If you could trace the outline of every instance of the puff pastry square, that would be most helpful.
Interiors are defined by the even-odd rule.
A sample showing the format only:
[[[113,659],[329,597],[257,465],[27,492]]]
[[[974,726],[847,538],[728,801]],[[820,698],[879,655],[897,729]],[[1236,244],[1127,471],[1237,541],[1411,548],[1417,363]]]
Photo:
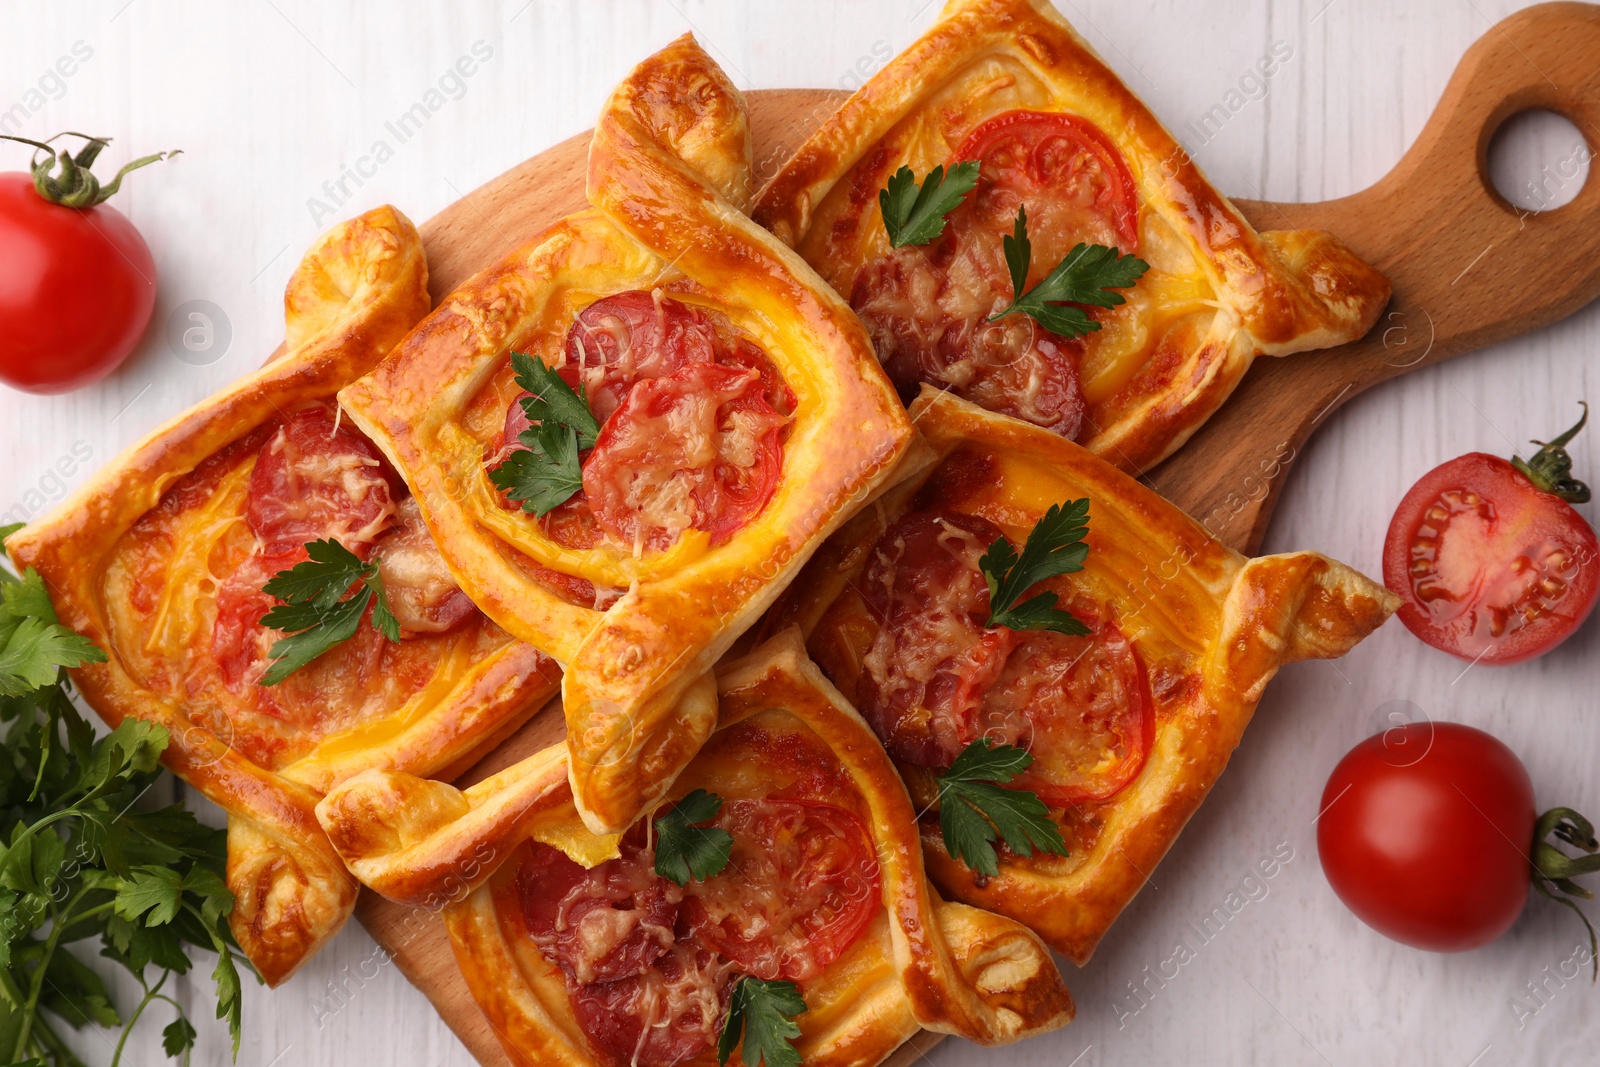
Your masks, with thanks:
[[[859,89],[805,143],[758,194],[752,216],[792,246],[859,311],[908,403],[922,381],[1062,433],[1131,474],[1144,472],[1177,449],[1227,398],[1258,354],[1278,356],[1350,342],[1368,331],[1390,296],[1389,282],[1328,233],[1304,231],[1256,232],[1211,185],[1180,144],[1045,0],[951,0],[934,26]],[[1100,329],[1077,338],[1059,338],[1020,313],[986,323],[1013,295],[1000,240],[1011,231],[1019,204],[1027,208],[1033,248],[1031,287],[1079,242],[1116,246],[1150,264],[1121,307],[1089,310]],[[908,164],[919,180],[935,168],[971,158],[983,161],[979,186],[953,214],[943,236],[926,245],[890,249],[878,195],[898,168]]]
[[[806,1002],[796,1043],[805,1064],[872,1067],[922,1027],[995,1045],[1055,1028],[1071,1020],[1073,1004],[1045,947],[1019,923],[965,905],[943,902],[924,879],[914,810],[891,764],[863,722],[807,659],[798,634],[792,631],[718,670],[721,724],[675,784],[672,796],[703,788],[723,798],[722,824],[734,830],[733,857],[724,872],[679,891],[649,871],[650,843],[637,832],[622,840],[593,837],[579,823],[566,777],[567,750],[560,744],[465,791],[395,773],[365,772],[329,795],[318,810],[328,833],[358,876],[385,895],[420,905],[469,882],[474,887],[445,912],[462,974],[514,1063],[554,1067],[712,1063],[726,983],[736,974],[777,975],[796,981]],[[801,895],[842,870],[852,875],[821,901],[803,898],[828,918],[814,928],[802,920],[772,924],[780,952],[762,951],[762,934],[747,940],[714,922],[723,893],[739,899],[738,930],[747,929],[753,900],[782,911],[785,891]],[[583,865],[590,879],[626,896],[601,914],[663,924],[676,911],[676,932],[652,942],[639,933],[590,953],[603,924],[559,908],[582,898]],[[837,859],[845,838],[856,839],[853,864],[786,864],[792,851]],[[784,824],[769,852],[761,846],[763,818]],[[675,993],[688,983],[698,1000]],[[571,923],[553,926],[553,912]]]
[[[1285,662],[1341,656],[1386,620],[1398,603],[1384,587],[1315,551],[1246,558],[1223,546],[1168,501],[1083,448],[1043,429],[926,387],[911,409],[930,452],[920,473],[890,490],[832,537],[773,611],[770,626],[800,625],[814,660],[887,742],[918,804],[929,875],[948,897],[1016,918],[1078,964],[1084,963],[1218,779],[1272,676]],[[935,774],[978,737],[1029,749],[1035,761],[1018,784],[1045,799],[1067,845],[1067,856],[1000,850],[997,876],[985,877],[950,856],[941,835]],[[1081,571],[1046,580],[1027,596],[1048,590],[1093,631],[1089,637],[984,628],[991,603],[977,563],[1001,532],[1019,549],[1049,506],[1088,498],[1087,559]]]
[[[384,206],[333,228],[309,251],[292,277],[285,296],[287,353],[159,428],[106,467],[53,513],[8,539],[13,557],[44,576],[61,620],[105,649],[110,661],[72,672],[84,699],[111,725],[130,715],[165,725],[172,739],[163,759],[174,772],[229,812],[227,881],[237,900],[230,920],[236,939],[268,984],[278,985],[342,927],[352,911],[358,890],[317,825],[313,809],[325,790],[358,770],[383,766],[449,776],[513,730],[556,692],[560,673],[552,660],[511,637],[475,609],[453,584],[409,498],[333,404],[335,392],[376,365],[429,308],[421,238],[403,214]],[[258,685],[274,633],[258,625],[273,599],[260,591],[266,578],[306,556],[302,543],[328,535],[379,557],[391,599],[408,633],[391,645],[363,622],[358,634],[275,687]]]
[[[373,374],[342,391],[341,402],[408,480],[450,567],[472,600],[509,631],[560,660],[577,808],[595,832],[619,831],[661,796],[716,724],[711,666],[761,613],[825,536],[888,477],[910,438],[909,423],[855,315],[798,257],[744,215],[751,180],[745,102],[718,67],[687,35],[637,67],[612,95],[599,118],[589,156],[587,194],[594,208],[561,220],[452,293]],[[522,433],[511,356],[524,352],[582,384],[603,429],[584,462],[582,492],[541,519],[510,502],[489,478]],[[754,369],[774,406],[759,408],[760,436],[739,441],[738,406],[714,390],[754,388]],[[719,505],[702,498],[713,488],[724,494]]]

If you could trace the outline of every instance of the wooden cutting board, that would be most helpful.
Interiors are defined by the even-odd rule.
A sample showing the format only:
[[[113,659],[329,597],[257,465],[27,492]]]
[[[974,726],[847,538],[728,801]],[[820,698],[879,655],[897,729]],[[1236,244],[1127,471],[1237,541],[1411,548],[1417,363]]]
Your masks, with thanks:
[[[1521,11],[1492,28],[1465,55],[1423,133],[1392,172],[1367,190],[1339,200],[1306,204],[1234,201],[1257,229],[1328,229],[1388,275],[1394,284],[1394,300],[1368,338],[1336,349],[1256,362],[1228,403],[1176,456],[1148,474],[1148,481],[1230,545],[1249,554],[1257,548],[1288,472],[1312,431],[1338,406],[1362,390],[1397,374],[1551,324],[1600,296],[1600,175],[1592,175],[1574,202],[1545,214],[1518,211],[1495,193],[1484,166],[1489,140],[1505,118],[1529,108],[1545,108],[1564,114],[1600,146],[1600,5],[1553,3]],[[585,133],[538,154],[458,201],[422,226],[435,302],[555,220],[585,207],[583,178],[589,135]],[[484,1066],[509,1067],[509,1062],[466,990],[438,915],[389,903],[367,892],[358,906],[357,917]],[[770,174],[846,94],[811,90],[774,90],[749,93],[758,179]],[[464,783],[477,781],[560,739],[564,730],[557,701],[466,775]],[[890,1067],[911,1064],[940,1037],[926,1032],[896,1053]]]

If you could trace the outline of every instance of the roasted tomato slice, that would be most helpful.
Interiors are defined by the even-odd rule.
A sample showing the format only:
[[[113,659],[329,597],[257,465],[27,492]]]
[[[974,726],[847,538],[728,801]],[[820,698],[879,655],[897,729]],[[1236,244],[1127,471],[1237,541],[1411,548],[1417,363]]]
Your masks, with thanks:
[[[407,496],[396,505],[394,524],[376,543],[375,552],[380,560],[380,571],[389,604],[405,634],[444,633],[454,629],[476,614],[477,608],[455,582],[426,526],[414,497]]]
[[[313,540],[332,538],[362,557],[369,555],[373,541],[387,527],[393,514],[393,488],[379,451],[359,433],[337,421],[333,405],[321,404],[293,411],[261,447],[249,482],[245,518],[269,555],[296,549]]]
[[[782,434],[795,400],[766,355],[731,325],[659,292],[629,291],[600,299],[585,309],[568,332],[560,374],[572,387],[582,385],[602,429],[595,446],[582,459],[584,491],[543,517],[546,534],[569,548],[592,548],[605,533],[624,543],[666,549],[688,528],[708,531],[714,544],[723,542],[764,508],[776,489],[782,461]],[[521,406],[522,392],[510,404],[504,430],[505,448],[514,450],[529,424]]]
[[[1582,422],[1533,457],[1532,477],[1545,477],[1547,488],[1540,488],[1523,470],[1498,457],[1477,452],[1456,458],[1430,471],[1404,496],[1391,521],[1384,548],[1384,581],[1403,601],[1397,616],[1425,643],[1465,659],[1491,664],[1513,664],[1544,654],[1570,636],[1590,614],[1600,593],[1600,549],[1594,529],[1562,496],[1587,500],[1587,488],[1569,478],[1570,463],[1563,446],[1582,426]]]
[[[1126,785],[1142,768],[1154,739],[1153,701],[1145,667],[1128,639],[1113,623],[1096,617],[1092,603],[1069,597],[1064,605],[1091,628],[1091,635],[1078,637],[1038,630],[1021,634],[999,678],[985,691],[977,718],[978,733],[998,742],[1026,748],[1036,760],[1016,782],[1056,805],[1108,799]]]
[[[261,589],[274,575],[308,558],[303,547],[283,554],[247,556],[233,573],[219,581],[216,594],[216,614],[211,637],[211,654],[225,687],[256,711],[311,731],[348,725],[369,713],[387,713],[428,682],[436,665],[433,657],[408,643],[390,644],[370,623],[370,608],[353,636],[277,685],[268,687],[257,684],[269,665],[268,651],[285,635],[262,626],[259,620],[278,602]]]
[[[995,116],[974,129],[953,156],[954,161],[979,160],[981,179],[971,198],[980,224],[1009,233],[1020,205],[1026,204],[1034,253],[1033,271],[1041,277],[1078,242],[1118,246],[1125,254],[1137,250],[1138,200],[1133,178],[1120,152],[1097,126],[1083,118],[1066,114],[1016,110]]]
[[[1019,206],[1027,206],[1033,254],[1029,285],[1035,284],[1079,242],[1114,245],[1129,253],[1137,246],[1137,194],[1121,154],[1095,126],[1075,116],[1014,110],[992,118],[974,129],[949,162],[980,161],[979,185],[950,216],[944,235],[930,246],[900,248],[865,264],[853,283],[850,302],[864,322],[886,371],[905,400],[912,399],[922,381],[938,385],[986,408],[1023,419],[1072,439],[1078,435],[1086,411],[1077,368],[1084,342],[1054,335],[1023,314],[988,321],[1014,299],[1002,238],[1012,230]]]
[[[764,798],[726,800],[715,824],[731,833],[734,843],[729,864],[720,875],[686,886],[685,912],[696,934],[745,972],[762,979],[810,980],[855,944],[880,904],[879,874],[872,840],[860,819],[848,810],[829,803]]]
[[[597,522],[623,543],[638,541],[659,548],[672,545],[686,528],[710,531],[714,542],[724,541],[763,507],[775,489],[781,465],[780,429],[787,420],[761,398],[761,375],[753,369],[694,362],[666,377],[639,382],[604,426],[583,470],[584,489]]]
[[[1106,799],[1125,787],[1143,767],[1153,741],[1154,712],[1146,670],[1135,649],[1104,608],[1086,597],[1069,595],[1065,605],[1092,629],[1088,637],[986,628],[990,599],[978,562],[1001,532],[991,522],[970,515],[926,511],[911,513],[892,525],[877,542],[863,578],[867,607],[879,624],[856,686],[861,709],[892,755],[906,762],[937,769],[949,766],[964,748],[979,736],[1029,749],[1036,761],[1020,783],[1054,805]]]

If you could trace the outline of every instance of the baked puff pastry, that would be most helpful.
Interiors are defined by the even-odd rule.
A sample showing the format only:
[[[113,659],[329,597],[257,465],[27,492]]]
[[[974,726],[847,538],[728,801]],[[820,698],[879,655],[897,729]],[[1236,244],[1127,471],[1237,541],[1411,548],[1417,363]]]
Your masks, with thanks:
[[[932,454],[924,469],[852,520],[817,554],[774,612],[772,625],[800,625],[814,660],[869,722],[898,764],[917,803],[929,875],[947,897],[1015,918],[1081,966],[1149,875],[1221,774],[1268,681],[1285,662],[1341,656],[1386,620],[1398,603],[1382,586],[1313,551],[1248,559],[1228,549],[1170,503],[1085,449],[1041,428],[926,387],[911,410]],[[954,858],[941,833],[939,775],[979,739],[1026,749],[1033,761],[1011,785],[1038,795],[1065,843],[1065,856],[999,848],[998,874],[987,877]],[[991,594],[981,562],[1003,534],[1018,551],[1052,505],[1088,499],[1087,555],[1081,570],[1047,578],[1024,593],[1028,600],[1047,591],[1087,629],[1087,636],[990,625]]]
[[[1256,232],[1210,184],[1174,137],[1045,0],[951,0],[934,26],[857,91],[809,138],[758,195],[752,215],[802,254],[859,312],[893,381],[909,403],[923,382],[1057,432],[1132,474],[1142,473],[1172,453],[1225,401],[1257,355],[1283,355],[1350,342],[1368,331],[1390,296],[1388,281],[1326,232]],[[1068,338],[1019,313],[992,320],[1014,297],[1003,241],[1024,207],[1033,251],[1026,284],[1031,289],[1081,242],[1139,256],[1149,267],[1116,308],[1083,308],[1098,329]],[[918,179],[962,161],[980,161],[977,184],[929,243],[891,248],[878,198],[898,169],[908,165]]]
[[[368,771],[335,790],[318,809],[325,828],[356,874],[379,891],[409,903],[426,903],[472,882],[474,889],[444,912],[456,957],[470,988],[513,1062],[544,1067],[661,1067],[711,1064],[733,985],[744,977],[795,982],[805,1003],[795,1044],[804,1064],[872,1067],[923,1027],[997,1045],[1068,1023],[1074,1007],[1044,944],[1012,920],[938,898],[925,881],[914,809],[888,758],[865,724],[809,661],[793,630],[719,670],[720,727],[676,781],[672,797],[702,789],[722,802],[711,824],[731,834],[730,859],[721,872],[680,885],[655,873],[655,850],[664,839],[641,825],[621,837],[595,838],[580,825],[566,775],[567,751],[560,744],[463,792],[406,775]]]
[[[305,255],[285,292],[287,353],[153,432],[101,471],[49,516],[8,539],[12,555],[44,576],[61,620],[105,649],[110,660],[72,672],[84,699],[111,725],[130,715],[164,725],[172,738],[163,759],[174,772],[229,812],[227,881],[236,898],[230,924],[242,949],[269,984],[278,985],[343,926],[358,890],[317,825],[313,809],[325,790],[360,769],[387,766],[446,776],[510,732],[556,692],[559,674],[554,662],[492,624],[455,586],[401,482],[332,402],[336,391],[376,365],[428,310],[427,271],[419,235],[403,214],[384,206],[333,228]],[[277,634],[258,621],[275,603],[262,587],[274,574],[307,559],[306,542],[331,537],[363,561],[376,561],[402,639],[390,642],[363,618],[353,636],[276,685],[261,684]]]
[[[586,193],[594,207],[553,225],[451,294],[374,373],[341,392],[342,404],[406,477],[450,568],[473,601],[506,629],[561,661],[575,803],[594,832],[620,831],[662,796],[717,721],[710,667],[768,605],[821,540],[888,477],[911,437],[908,420],[851,309],[792,252],[747,218],[751,150],[743,98],[690,36],[639,64],[604,105],[590,150]],[[548,419],[559,439],[539,445]]]

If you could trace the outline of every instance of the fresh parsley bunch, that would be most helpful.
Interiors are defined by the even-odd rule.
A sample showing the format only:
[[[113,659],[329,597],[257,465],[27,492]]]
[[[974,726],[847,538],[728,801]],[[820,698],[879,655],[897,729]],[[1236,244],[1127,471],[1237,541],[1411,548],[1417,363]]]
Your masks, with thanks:
[[[100,739],[70,701],[65,668],[106,660],[103,651],[58,622],[40,576],[31,570],[17,578],[0,566],[0,728],[5,740],[0,762],[0,801],[4,806],[0,840],[0,1055],[6,1063],[86,1067],[62,1039],[61,1023],[76,1030],[87,1024],[124,1029],[110,1062],[117,1067],[129,1033],[148,1007],[160,1001],[177,1012],[163,1031],[164,1050],[186,1063],[197,1032],[177,1001],[162,992],[171,976],[189,971],[191,945],[216,951],[217,1018],[226,1020],[238,1055],[242,985],[226,920],[234,902],[224,883],[225,833],[205,827],[179,805],[146,811],[135,804],[161,776],[158,759],[169,740],[165,728],[130,717]],[[99,954],[125,967],[139,983],[144,996],[126,1017],[119,1011],[100,976],[84,962],[84,950],[98,942]],[[0,541],[18,528],[0,528]]]

